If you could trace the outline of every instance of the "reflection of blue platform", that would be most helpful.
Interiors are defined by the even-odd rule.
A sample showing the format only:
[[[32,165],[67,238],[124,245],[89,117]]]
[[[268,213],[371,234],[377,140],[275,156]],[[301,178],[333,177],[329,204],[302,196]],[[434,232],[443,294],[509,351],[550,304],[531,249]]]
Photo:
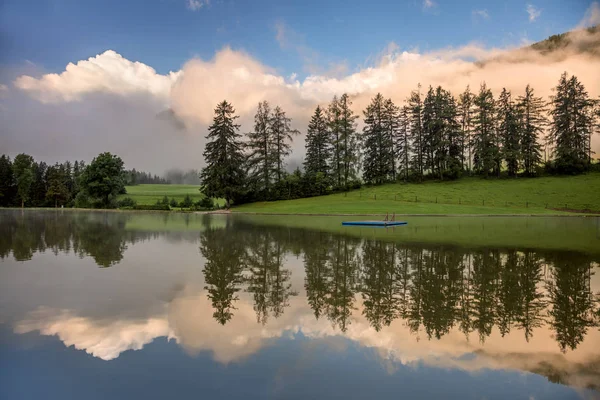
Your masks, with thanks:
[[[408,222],[400,221],[345,221],[347,222],[342,222],[342,225],[349,226],[379,226],[384,227],[391,226],[406,225],[407,223]]]

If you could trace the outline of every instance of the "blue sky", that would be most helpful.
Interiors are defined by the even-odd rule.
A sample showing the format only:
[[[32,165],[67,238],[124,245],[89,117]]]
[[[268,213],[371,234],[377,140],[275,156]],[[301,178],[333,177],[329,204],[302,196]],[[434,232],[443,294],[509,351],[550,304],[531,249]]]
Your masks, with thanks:
[[[0,63],[4,66],[22,65],[26,60],[49,72],[61,72],[67,63],[89,58],[108,49],[114,50],[126,58],[150,65],[160,73],[177,70],[194,55],[208,60],[225,45],[243,51],[286,76],[295,72],[301,77],[315,71],[306,66],[307,51],[312,64],[324,69],[333,64],[345,64],[350,71],[360,68],[393,41],[402,49],[417,48],[422,51],[463,45],[476,40],[490,47],[514,46],[526,40],[535,41],[573,28],[580,20],[592,1],[576,0],[525,1],[519,0],[493,1],[455,1],[433,0],[381,1],[304,0],[295,2],[279,1],[194,0],[197,8],[190,7],[190,0],[149,0],[107,1],[56,0],[38,1],[4,0],[0,6],[1,38],[2,53]],[[541,13],[533,21],[529,19],[528,4]],[[276,38],[282,28],[287,42],[283,45]]]

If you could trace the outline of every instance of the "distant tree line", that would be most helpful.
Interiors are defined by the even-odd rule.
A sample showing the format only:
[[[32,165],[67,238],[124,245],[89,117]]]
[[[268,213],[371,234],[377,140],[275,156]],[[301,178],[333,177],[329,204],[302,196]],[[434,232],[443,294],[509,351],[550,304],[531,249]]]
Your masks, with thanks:
[[[147,172],[141,171],[137,171],[134,167],[134,169],[124,171],[125,179],[125,185],[131,186],[141,184],[166,184],[170,183],[168,179],[159,176],[155,174],[154,175]]]
[[[84,161],[66,162],[49,165],[44,162],[37,162],[28,154],[19,154],[12,160],[6,155],[0,156],[0,206],[5,207],[17,206],[24,207],[73,207],[111,208],[116,206],[117,196],[126,193],[125,185],[129,176],[123,168],[123,161],[117,156],[107,153],[103,153],[97,156],[88,166]]]
[[[542,173],[576,174],[588,171],[593,165],[592,135],[600,130],[600,100],[591,99],[582,83],[575,77],[563,73],[548,103],[536,95],[530,85],[516,99],[509,90],[503,89],[496,99],[484,82],[477,93],[472,93],[469,87],[456,98],[441,86],[431,87],[423,95],[420,84],[401,107],[378,93],[363,112],[363,130],[359,133],[349,95],[336,96],[327,107],[317,106],[307,128],[304,171],[285,172],[285,159],[290,154],[292,140],[299,132],[291,127],[291,121],[279,105],[274,108],[266,101],[259,103],[255,117],[253,130],[242,137],[233,106],[226,101],[218,103],[204,153],[206,166],[201,173],[201,181],[208,196],[225,198],[227,203],[307,197],[360,187],[361,183],[378,184],[400,181],[448,180],[467,175],[490,177],[536,176]]]

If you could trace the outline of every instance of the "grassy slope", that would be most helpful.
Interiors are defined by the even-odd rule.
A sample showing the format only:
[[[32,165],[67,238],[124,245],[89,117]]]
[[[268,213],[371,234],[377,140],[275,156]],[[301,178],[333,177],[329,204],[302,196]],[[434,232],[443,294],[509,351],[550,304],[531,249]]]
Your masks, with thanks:
[[[126,186],[127,196],[132,198],[137,201],[138,204],[154,204],[165,196],[169,196],[169,199],[174,198],[179,202],[183,200],[188,193],[193,200],[194,201],[198,201],[204,197],[200,190],[200,186],[198,185],[157,184],[140,184],[142,185]]]
[[[600,211],[600,173],[591,173],[586,175],[571,177],[554,177],[507,179],[491,179],[467,178],[452,182],[429,182],[421,184],[391,184],[363,189],[347,193],[285,201],[253,203],[236,207],[233,211],[267,213],[364,214],[394,212],[400,214],[560,214],[550,208],[565,208],[577,210],[589,209]]]

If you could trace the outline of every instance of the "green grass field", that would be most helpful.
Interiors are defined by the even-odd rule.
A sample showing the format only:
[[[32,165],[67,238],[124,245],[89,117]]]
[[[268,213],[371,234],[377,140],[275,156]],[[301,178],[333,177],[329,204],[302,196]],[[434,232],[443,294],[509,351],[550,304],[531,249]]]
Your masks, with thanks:
[[[390,184],[373,187],[367,187],[352,192],[302,199],[282,201],[253,203],[235,207],[233,211],[265,213],[312,214],[383,214],[388,213],[404,214],[563,214],[563,209],[574,210],[591,210],[600,213],[600,173],[590,173],[585,175],[570,177],[552,177],[484,180],[479,178],[466,178],[451,182],[430,182],[419,184]]]
[[[141,185],[130,186],[126,186],[127,194],[121,197],[130,197],[135,200],[138,204],[143,205],[155,204],[157,201],[162,200],[165,195],[170,199],[174,198],[179,202],[183,200],[189,194],[193,201],[195,202],[203,198],[204,196],[200,191],[200,185],[194,185],[162,184],[139,184]]]

